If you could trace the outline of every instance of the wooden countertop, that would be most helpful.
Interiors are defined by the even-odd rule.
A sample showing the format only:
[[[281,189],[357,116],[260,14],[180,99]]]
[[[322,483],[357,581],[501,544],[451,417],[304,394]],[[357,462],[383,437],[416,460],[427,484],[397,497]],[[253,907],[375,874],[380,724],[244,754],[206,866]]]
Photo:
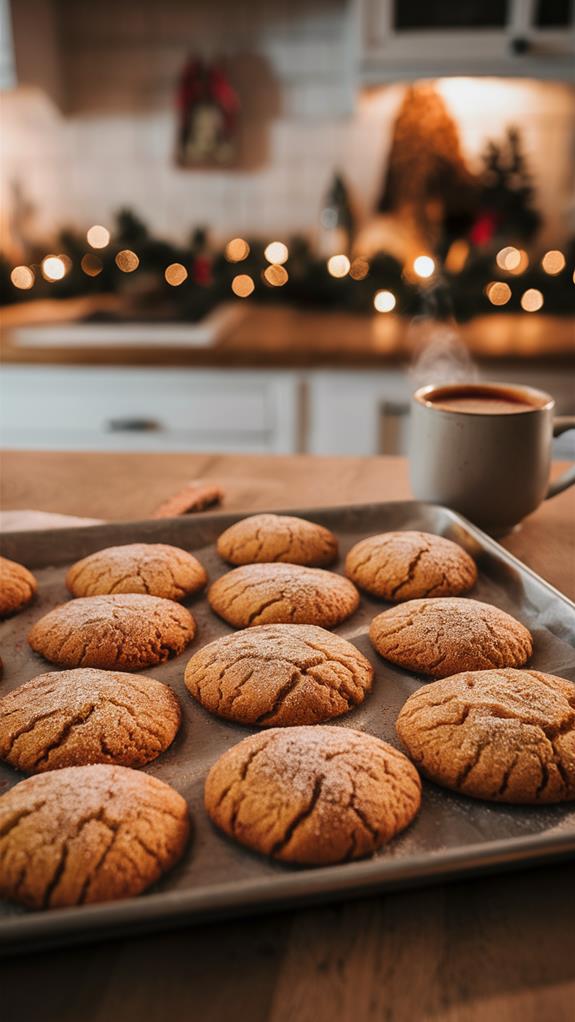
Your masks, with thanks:
[[[251,919],[222,922],[168,933],[32,955],[0,963],[0,985],[3,1022],[42,1018],[46,1022],[127,1022],[195,1019],[212,1022],[238,1018],[253,1022],[440,1022],[510,1022],[571,1021],[575,996],[575,863],[566,863],[538,869]],[[30,508],[118,520],[143,517],[161,500],[193,477],[218,481],[227,493],[225,508],[246,510],[407,498],[409,493],[405,460],[392,458],[334,458],[160,454],[104,454],[8,452],[2,458],[3,509]],[[504,541],[504,545],[564,592],[575,598],[574,489],[545,504]]]
[[[212,346],[192,348],[170,347],[169,343],[155,347],[122,347],[121,341],[109,347],[20,347],[10,341],[10,328],[43,320],[53,323],[56,317],[71,319],[95,310],[84,300],[74,299],[12,306],[0,310],[3,325],[2,358],[6,363],[27,364],[111,365],[171,365],[213,368],[381,368],[387,365],[410,364],[414,359],[421,336],[410,327],[409,321],[393,314],[368,316],[342,312],[310,311],[286,307],[270,307],[245,304],[245,316]],[[472,356],[483,363],[494,366],[504,362],[534,365],[575,365],[575,330],[573,317],[541,314],[494,313],[476,318],[458,327],[458,335]],[[113,336],[114,324],[110,322],[109,329]]]

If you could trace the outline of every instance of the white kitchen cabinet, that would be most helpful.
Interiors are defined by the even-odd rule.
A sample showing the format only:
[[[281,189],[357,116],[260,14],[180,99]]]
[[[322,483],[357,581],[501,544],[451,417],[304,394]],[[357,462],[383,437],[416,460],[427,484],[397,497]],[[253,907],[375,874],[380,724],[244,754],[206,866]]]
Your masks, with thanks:
[[[385,81],[451,75],[503,75],[573,80],[573,58],[575,54],[574,5],[568,0],[506,0],[482,0],[467,3],[456,0],[354,0],[359,26],[357,34],[359,78],[364,84],[377,84]]]
[[[2,371],[0,390],[1,409],[0,428],[2,447],[55,449],[235,451],[242,452],[291,452],[298,444],[299,381],[297,375],[289,372],[196,370],[192,369],[17,366],[5,366]]]

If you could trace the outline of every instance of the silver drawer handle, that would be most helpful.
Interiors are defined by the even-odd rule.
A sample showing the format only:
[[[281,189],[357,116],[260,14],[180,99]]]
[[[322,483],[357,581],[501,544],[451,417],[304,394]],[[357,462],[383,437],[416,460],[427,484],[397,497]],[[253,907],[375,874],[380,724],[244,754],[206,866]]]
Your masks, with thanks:
[[[114,432],[155,432],[163,430],[162,424],[158,420],[141,418],[119,418],[117,419],[111,419],[107,421],[106,426],[107,431]]]

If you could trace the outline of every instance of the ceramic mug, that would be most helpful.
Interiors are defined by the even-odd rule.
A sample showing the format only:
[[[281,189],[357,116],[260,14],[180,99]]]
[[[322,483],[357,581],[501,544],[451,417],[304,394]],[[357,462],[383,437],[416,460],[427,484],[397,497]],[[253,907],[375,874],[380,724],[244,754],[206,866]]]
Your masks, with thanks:
[[[575,427],[575,416],[554,419],[554,400],[549,394],[531,387],[487,383],[483,384],[432,385],[417,389],[412,399],[410,450],[410,475],[412,490],[417,499],[445,505],[459,512],[491,533],[503,534],[537,508],[543,500],[556,495],[575,483],[575,467],[570,468],[560,478],[549,484],[553,437]]]

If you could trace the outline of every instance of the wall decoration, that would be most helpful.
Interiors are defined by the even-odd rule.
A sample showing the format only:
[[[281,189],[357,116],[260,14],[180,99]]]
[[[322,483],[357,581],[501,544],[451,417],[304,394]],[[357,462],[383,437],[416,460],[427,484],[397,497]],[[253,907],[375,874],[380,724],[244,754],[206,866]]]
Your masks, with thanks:
[[[222,66],[192,57],[187,61],[180,78],[177,91],[177,113],[178,117],[176,151],[176,161],[179,166],[190,168],[220,167],[231,166],[237,161],[239,144],[238,136],[240,101]]]

